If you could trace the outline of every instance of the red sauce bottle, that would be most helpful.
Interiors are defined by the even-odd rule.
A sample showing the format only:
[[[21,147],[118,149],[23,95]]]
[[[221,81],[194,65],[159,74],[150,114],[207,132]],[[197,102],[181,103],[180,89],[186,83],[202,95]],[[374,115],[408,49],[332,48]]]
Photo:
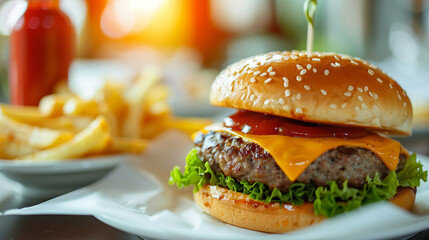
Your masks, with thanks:
[[[59,8],[59,0],[28,0],[28,6],[26,11],[14,27],[10,40],[10,49],[9,80],[11,100],[11,104],[22,105],[37,105],[42,97],[53,92],[55,86],[59,82],[67,79],[69,68],[74,55],[74,44],[75,40],[73,27],[68,17]]]

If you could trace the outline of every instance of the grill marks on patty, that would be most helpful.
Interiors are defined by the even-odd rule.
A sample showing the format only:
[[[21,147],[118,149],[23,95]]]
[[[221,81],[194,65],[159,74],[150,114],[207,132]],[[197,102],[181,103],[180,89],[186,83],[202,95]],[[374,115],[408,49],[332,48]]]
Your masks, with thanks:
[[[270,154],[258,145],[228,133],[211,131],[206,134],[201,134],[196,137],[194,142],[198,151],[198,155],[201,160],[208,163],[215,172],[224,174],[232,177],[239,181],[246,180],[252,183],[257,181],[268,185],[270,189],[278,188],[281,192],[286,192],[292,183],[280,168]],[[342,146],[328,151],[324,153],[311,163],[307,169],[299,176],[295,182],[308,183],[312,183],[318,186],[322,186],[326,185],[327,181],[335,181],[340,185],[347,179],[349,186],[360,188],[364,186],[366,176],[373,177],[377,171],[382,179],[389,174],[389,170],[377,155],[369,150],[361,148]],[[406,159],[406,155],[401,155],[397,170],[402,169]]]

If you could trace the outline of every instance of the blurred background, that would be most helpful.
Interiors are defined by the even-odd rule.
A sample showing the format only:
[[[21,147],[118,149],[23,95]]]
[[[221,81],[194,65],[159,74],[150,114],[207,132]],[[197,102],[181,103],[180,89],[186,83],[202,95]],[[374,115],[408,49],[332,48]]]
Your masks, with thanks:
[[[69,71],[68,79],[71,90],[88,97],[107,80],[130,83],[144,66],[154,65],[162,68],[162,79],[171,89],[171,104],[176,115],[183,116],[217,116],[221,110],[211,107],[208,102],[208,95],[211,83],[222,68],[239,59],[268,51],[281,50],[304,49],[306,42],[307,23],[303,13],[303,0],[97,0],[60,0],[60,7],[72,21],[76,34],[76,57]],[[400,140],[421,152],[429,153],[429,93],[429,0],[320,0],[315,17],[315,51],[338,52],[367,59],[378,65],[397,80],[409,94],[415,108],[416,125],[414,137]],[[9,102],[8,69],[10,43],[9,37],[13,27],[28,6],[26,0],[0,0],[0,102]]]

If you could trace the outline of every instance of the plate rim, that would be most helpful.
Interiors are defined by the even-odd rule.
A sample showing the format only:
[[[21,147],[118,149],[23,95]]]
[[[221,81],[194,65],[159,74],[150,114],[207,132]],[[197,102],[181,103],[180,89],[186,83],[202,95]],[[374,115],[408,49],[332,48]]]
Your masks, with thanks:
[[[116,154],[112,155],[107,155],[97,156],[80,159],[67,159],[63,160],[43,161],[39,162],[18,160],[10,160],[0,159],[0,173],[19,173],[34,174],[53,173],[76,172],[81,172],[85,170],[97,170],[112,167],[120,163],[125,161],[133,156],[132,154]]]

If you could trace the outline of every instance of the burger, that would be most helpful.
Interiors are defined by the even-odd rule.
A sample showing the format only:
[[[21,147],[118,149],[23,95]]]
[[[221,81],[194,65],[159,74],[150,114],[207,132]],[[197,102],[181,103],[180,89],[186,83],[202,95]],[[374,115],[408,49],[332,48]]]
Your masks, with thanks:
[[[211,88],[210,100],[213,105],[236,109],[236,112],[219,123],[208,126],[194,135],[195,148],[187,155],[184,173],[176,166],[171,173],[169,182],[180,187],[194,185],[194,200],[203,211],[226,223],[253,230],[274,233],[282,233],[311,225],[377,201],[388,201],[410,211],[414,207],[416,189],[422,180],[426,181],[427,173],[414,154],[410,155],[397,141],[387,138],[386,135],[410,135],[412,119],[412,107],[406,92],[390,77],[374,65],[360,59],[340,54],[292,51],[288,52],[273,52],[248,58],[231,65],[218,75]]]

